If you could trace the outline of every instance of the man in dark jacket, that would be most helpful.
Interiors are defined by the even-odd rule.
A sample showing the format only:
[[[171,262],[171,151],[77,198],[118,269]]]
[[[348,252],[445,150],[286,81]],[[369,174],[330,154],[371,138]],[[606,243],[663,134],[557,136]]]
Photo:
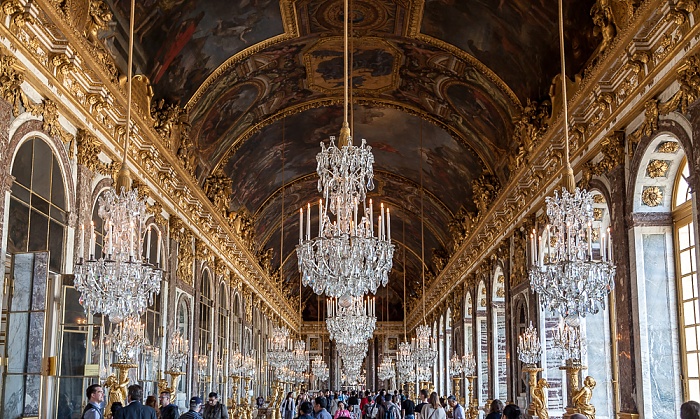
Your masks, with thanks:
[[[228,413],[226,407],[218,401],[218,394],[215,392],[210,392],[208,398],[208,402],[203,410],[203,415],[202,415],[204,419],[229,419]]]
[[[171,403],[171,394],[165,391],[160,393],[160,419],[175,419],[179,418],[179,407],[175,404]]]
[[[143,394],[143,388],[139,385],[135,384],[127,387],[128,395],[128,400],[129,404],[115,413],[114,419],[156,419],[156,414],[155,410],[142,404]]]

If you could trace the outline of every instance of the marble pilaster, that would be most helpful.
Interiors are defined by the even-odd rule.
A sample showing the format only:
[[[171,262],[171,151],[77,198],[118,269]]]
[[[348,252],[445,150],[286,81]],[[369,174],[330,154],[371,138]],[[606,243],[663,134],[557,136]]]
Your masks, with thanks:
[[[608,172],[608,178],[610,182],[610,206],[612,226],[613,250],[615,262],[617,268],[614,295],[616,303],[614,317],[616,321],[617,333],[617,353],[613,355],[616,360],[619,373],[618,379],[619,391],[619,404],[616,411],[627,413],[638,413],[636,396],[637,392],[635,377],[636,373],[636,362],[634,358],[635,348],[635,339],[633,327],[634,321],[634,313],[632,299],[632,291],[630,273],[630,261],[627,217],[626,198],[625,165],[620,165]]]

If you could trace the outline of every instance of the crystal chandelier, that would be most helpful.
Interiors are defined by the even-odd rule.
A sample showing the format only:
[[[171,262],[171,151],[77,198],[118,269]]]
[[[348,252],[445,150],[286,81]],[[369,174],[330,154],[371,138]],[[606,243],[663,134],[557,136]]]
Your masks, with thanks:
[[[462,375],[463,369],[463,359],[465,358],[460,358],[455,352],[450,360],[449,366],[449,370],[450,376],[454,377],[458,377]]]
[[[106,314],[111,322],[118,323],[132,314],[139,316],[144,312],[147,306],[152,304],[154,295],[159,293],[163,270],[159,268],[161,239],[159,231],[157,259],[155,265],[151,264],[150,257],[151,231],[148,227],[146,255],[142,260],[142,245],[146,231],[146,222],[148,218],[145,199],[140,199],[136,190],[132,190],[130,174],[127,164],[127,156],[130,140],[131,123],[133,48],[133,12],[130,19],[130,38],[128,54],[127,89],[127,108],[125,138],[121,168],[117,177],[116,188],[109,188],[100,200],[98,214],[103,221],[104,231],[103,253],[99,258],[95,253],[96,238],[94,222],[91,226],[88,251],[88,260],[84,260],[85,235],[85,225],[80,228],[80,254],[74,270],[74,277],[75,288],[81,293],[80,302],[88,312]]]
[[[352,345],[338,344],[337,350],[338,348],[339,357],[341,358],[344,370],[346,371],[349,377],[353,377],[357,381],[363,363],[367,353],[368,347],[367,341],[363,341],[361,344]]]
[[[432,366],[437,356],[437,351],[434,337],[432,337],[430,328],[426,325],[422,325],[417,328],[417,338],[413,338],[413,352],[415,364],[419,367],[423,366],[428,367]]]
[[[580,364],[582,357],[585,353],[585,341],[581,334],[579,326],[571,326],[567,324],[560,324],[559,328],[554,333],[553,340],[553,344],[556,354],[557,352],[564,361],[576,364]]]
[[[375,237],[372,201],[366,202],[367,190],[373,190],[373,166],[374,158],[370,148],[363,139],[359,147],[353,144],[348,121],[348,1],[344,1],[344,119],[337,147],[333,136],[328,147],[321,143],[322,150],[317,156],[318,189],[323,195],[323,200],[319,201],[319,220],[318,237],[311,239],[311,204],[306,205],[306,223],[304,227],[304,208],[300,209],[300,236],[297,248],[298,264],[304,286],[311,286],[315,293],[336,297],[347,295],[361,296],[367,293],[375,293],[378,287],[386,285],[392,265],[394,247],[391,243],[390,212],[382,204],[378,224],[378,235]]]
[[[397,359],[396,363],[397,369],[401,382],[409,382],[414,381],[410,379],[412,375],[415,376],[415,365],[413,357],[412,348],[411,344],[409,342],[405,341],[399,344],[399,348],[397,354]]]
[[[88,312],[106,314],[112,322],[117,323],[131,314],[140,316],[153,301],[154,295],[160,292],[162,271],[159,267],[159,259],[154,266],[149,262],[151,230],[146,228],[146,222],[150,215],[146,212],[146,201],[139,199],[137,190],[127,191],[123,188],[118,195],[114,189],[108,189],[99,200],[98,214],[102,219],[105,227],[103,253],[98,260],[94,254],[95,246],[95,233],[94,222],[91,228],[89,242],[89,256],[87,261],[80,257],[75,267],[75,287],[81,294],[80,302]],[[146,258],[141,259],[144,236],[146,236]],[[84,247],[84,228],[81,226],[81,256]],[[160,255],[160,233],[159,231],[158,256]]]
[[[182,336],[179,331],[176,331],[168,344],[168,358],[170,365],[170,371],[181,372],[184,368],[188,354],[189,346],[189,341]]]
[[[536,328],[533,328],[531,321],[529,327],[519,336],[518,347],[518,354],[519,360],[529,366],[534,366],[540,361],[541,353],[541,346],[538,333]]]
[[[320,355],[313,356],[311,369],[312,373],[319,381],[324,382],[329,378],[329,371],[328,367],[326,363]]]
[[[394,369],[394,364],[391,358],[385,355],[378,368],[378,373],[377,375],[380,380],[389,380],[395,377]]]
[[[462,366],[464,374],[468,377],[476,375],[476,362],[473,354],[469,354],[462,357]]]
[[[138,355],[146,343],[144,335],[144,325],[137,316],[129,316],[119,323],[115,325],[112,334],[107,338],[117,358],[117,363],[132,364],[136,362]]]
[[[329,298],[327,301],[327,310],[328,316],[326,320],[326,324],[330,335],[330,339],[335,340],[338,344],[351,345],[358,345],[366,341],[372,337],[376,326],[375,305],[375,299],[371,297],[366,298],[345,296],[340,298]]]
[[[268,344],[268,362],[271,367],[278,369],[288,366],[292,359],[292,355],[288,348],[289,331],[287,328],[274,326],[272,329],[271,337]]]
[[[598,255],[593,254],[593,245],[592,225],[593,220],[592,193],[575,187],[574,173],[570,161],[568,126],[568,113],[563,32],[563,22],[559,20],[561,75],[563,101],[565,157],[566,163],[564,181],[560,193],[554,191],[554,196],[546,198],[547,214],[551,223],[546,228],[547,235],[545,246],[539,246],[542,238],[533,233],[531,240],[532,267],[529,274],[532,289],[539,294],[541,306],[566,318],[585,317],[587,313],[595,314],[605,306],[605,299],[614,286],[615,267],[613,263],[611,238],[608,231],[607,241],[600,235],[600,251]],[[546,248],[546,255],[542,254]]]
[[[306,349],[306,342],[302,340],[294,342],[294,350],[293,350],[290,364],[290,368],[294,371],[298,373],[304,373],[308,369],[310,360],[309,353]]]

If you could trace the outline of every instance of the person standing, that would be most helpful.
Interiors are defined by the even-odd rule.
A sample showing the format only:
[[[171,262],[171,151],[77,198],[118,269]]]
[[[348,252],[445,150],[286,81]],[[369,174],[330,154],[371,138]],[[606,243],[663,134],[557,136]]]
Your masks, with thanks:
[[[294,398],[292,392],[289,392],[286,399],[282,403],[280,407],[282,415],[282,419],[293,419],[296,407]]]
[[[218,395],[215,391],[208,394],[208,401],[207,405],[203,408],[203,415],[202,415],[204,419],[229,419],[228,413],[226,407],[221,404],[218,399]]]
[[[91,384],[86,390],[86,396],[88,401],[84,409],[82,414],[81,419],[103,419],[103,415],[100,406],[104,399],[104,391],[102,387],[98,384]]]
[[[442,406],[439,401],[438,395],[436,392],[432,392],[428,400],[428,403],[422,407],[421,416],[424,419],[446,419],[446,414],[445,410]]]
[[[414,402],[408,397],[406,397],[404,401],[401,403],[401,407],[403,419],[415,419],[415,411],[416,407]]]
[[[313,405],[314,414],[313,415],[314,419],[332,419],[332,417],[326,409],[327,405],[326,404],[326,398],[320,396],[315,399],[314,407]]]
[[[175,404],[171,403],[171,396],[170,392],[165,391],[160,393],[160,419],[175,419],[179,418],[179,407]]]
[[[143,396],[143,390],[141,386],[137,384],[132,384],[127,389],[127,395],[129,404],[116,412],[114,415],[114,419],[156,419],[156,414],[155,410],[142,404]]]
[[[419,394],[420,400],[419,404],[415,406],[415,410],[414,412],[418,414],[421,417],[418,419],[425,419],[423,418],[422,417],[422,410],[425,405],[427,405],[428,396],[428,392],[427,389],[421,389]]]
[[[189,411],[181,415],[179,419],[203,419],[200,413],[203,401],[199,396],[195,396],[190,399],[189,406]]]
[[[465,413],[463,407],[456,401],[456,397],[454,395],[450,395],[447,399],[450,406],[453,410],[453,419],[465,419]]]
[[[313,408],[311,402],[306,401],[302,403],[301,403],[299,407],[299,415],[297,419],[312,419],[314,418],[310,415],[313,410]]]

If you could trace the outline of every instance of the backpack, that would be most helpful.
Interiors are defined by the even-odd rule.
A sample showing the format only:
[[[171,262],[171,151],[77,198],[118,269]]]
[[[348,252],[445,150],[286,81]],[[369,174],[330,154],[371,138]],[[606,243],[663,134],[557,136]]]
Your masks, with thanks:
[[[400,411],[399,413],[398,408],[393,402],[385,412],[385,418],[383,419],[401,419],[400,416]]]
[[[378,410],[378,405],[377,403],[373,403],[373,404],[368,405],[368,412],[367,416],[372,419],[376,419],[377,418]]]

